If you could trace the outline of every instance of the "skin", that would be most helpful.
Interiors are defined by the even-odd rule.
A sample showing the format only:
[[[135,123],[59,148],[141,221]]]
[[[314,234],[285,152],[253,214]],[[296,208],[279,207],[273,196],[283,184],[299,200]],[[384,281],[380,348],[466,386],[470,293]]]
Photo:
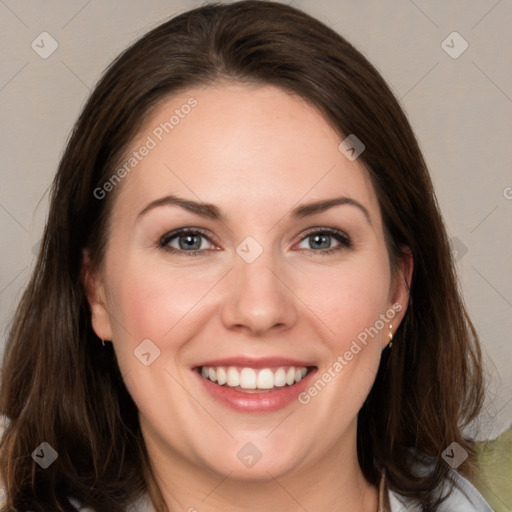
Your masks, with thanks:
[[[365,481],[356,458],[356,416],[373,384],[383,349],[388,342],[389,322],[307,406],[296,402],[277,412],[252,414],[236,412],[215,401],[203,389],[190,367],[204,360],[234,356],[280,356],[315,362],[320,375],[347,351],[360,332],[371,326],[397,302],[404,306],[391,322],[395,332],[405,314],[408,297],[402,279],[411,280],[412,262],[404,255],[398,273],[391,275],[377,196],[360,161],[350,161],[337,149],[342,139],[312,105],[273,86],[219,83],[204,89],[192,89],[163,101],[131,145],[136,149],[192,95],[199,103],[118,185],[111,219],[113,223],[102,268],[93,269],[85,252],[84,267],[94,330],[100,338],[112,341],[128,389],[139,409],[142,431],[152,465],[169,510],[230,511],[306,510],[377,511],[377,490]],[[202,254],[195,258],[167,252],[157,244],[163,235],[181,227],[202,228],[210,239],[200,237]],[[225,215],[225,222],[202,218],[177,206],[159,206],[136,218],[150,202],[169,194],[217,205]],[[298,205],[340,196],[348,196],[367,208],[370,220],[356,206],[342,205],[300,220],[289,220],[289,212]],[[333,237],[318,248],[313,237],[303,238],[313,227],[339,229],[349,236],[354,246],[346,249]],[[143,339],[151,339],[161,352],[150,366],[144,366],[132,353]],[[252,263],[245,262],[235,249],[249,235],[263,247],[263,253]],[[263,454],[253,467],[245,467],[236,454],[249,441]],[[322,251],[338,246],[342,249],[323,256]],[[169,243],[179,251],[179,237]]]

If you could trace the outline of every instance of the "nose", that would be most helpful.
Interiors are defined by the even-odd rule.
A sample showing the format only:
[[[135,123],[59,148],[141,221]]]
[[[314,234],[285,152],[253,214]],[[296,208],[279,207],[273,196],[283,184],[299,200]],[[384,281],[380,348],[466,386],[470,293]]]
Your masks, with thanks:
[[[291,328],[298,318],[297,307],[299,300],[295,294],[287,276],[284,263],[275,256],[271,250],[264,249],[262,253],[256,260],[249,263],[237,255],[235,261],[234,267],[228,278],[226,296],[222,311],[222,320],[227,329],[241,331],[246,331],[248,335],[259,336],[263,335],[268,331],[277,332]]]

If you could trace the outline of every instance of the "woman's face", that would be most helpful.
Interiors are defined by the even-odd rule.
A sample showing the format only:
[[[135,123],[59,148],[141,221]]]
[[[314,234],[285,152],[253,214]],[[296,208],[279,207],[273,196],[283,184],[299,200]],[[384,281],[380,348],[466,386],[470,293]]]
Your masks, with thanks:
[[[202,468],[244,479],[275,477],[336,458],[354,457],[357,414],[373,384],[391,324],[395,332],[404,314],[407,299],[401,275],[391,273],[377,198],[359,159],[351,160],[338,147],[342,140],[313,107],[275,87],[219,84],[203,89],[191,89],[162,103],[132,145],[131,160],[104,191],[116,194],[107,249],[101,272],[88,274],[89,294],[94,329],[100,338],[112,340],[124,380],[140,412],[141,424],[148,451],[182,466]],[[342,198],[324,207],[306,207]],[[171,198],[177,198],[190,208],[181,207]],[[200,371],[218,381],[206,381]],[[179,233],[184,227],[194,233]]]

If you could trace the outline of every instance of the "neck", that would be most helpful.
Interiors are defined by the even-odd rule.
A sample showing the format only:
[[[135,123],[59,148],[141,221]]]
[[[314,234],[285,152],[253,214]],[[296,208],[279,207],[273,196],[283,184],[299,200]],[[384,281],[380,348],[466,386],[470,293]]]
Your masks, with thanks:
[[[266,512],[270,510],[286,510],[290,512],[304,512],[304,510],[331,510],[337,512],[376,512],[378,507],[378,489],[372,486],[365,480],[358,463],[354,431],[350,444],[344,443],[327,449],[325,455],[307,466],[302,466],[280,475],[273,475],[266,471],[266,476],[256,480],[243,480],[220,474],[211,469],[192,464],[177,453],[145,436],[146,445],[157,483],[161,491],[169,512],[236,512],[245,509],[255,512]]]

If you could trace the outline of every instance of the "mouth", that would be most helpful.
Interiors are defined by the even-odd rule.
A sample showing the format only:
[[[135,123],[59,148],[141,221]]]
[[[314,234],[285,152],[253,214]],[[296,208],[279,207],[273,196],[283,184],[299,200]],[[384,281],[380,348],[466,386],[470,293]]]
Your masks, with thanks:
[[[258,360],[247,358],[237,358],[205,362],[192,368],[200,383],[202,391],[206,393],[220,404],[238,412],[249,413],[264,413],[273,412],[284,408],[298,401],[299,395],[309,386],[318,367],[314,365],[300,361],[279,358],[267,358]]]
[[[196,368],[202,378],[219,386],[243,393],[268,393],[277,391],[283,388],[289,388],[300,382],[311,372],[317,367],[313,366],[285,366],[261,368],[259,369],[250,367],[228,366],[201,366]]]

